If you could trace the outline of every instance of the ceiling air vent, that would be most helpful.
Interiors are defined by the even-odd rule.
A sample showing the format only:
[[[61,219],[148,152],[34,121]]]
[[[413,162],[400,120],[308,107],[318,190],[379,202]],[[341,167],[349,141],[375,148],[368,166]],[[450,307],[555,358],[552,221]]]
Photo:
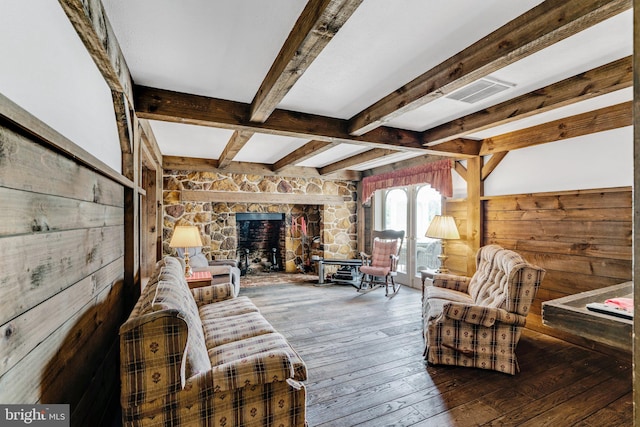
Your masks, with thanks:
[[[482,78],[446,96],[447,98],[472,104],[478,102],[498,93],[515,86],[515,84],[500,81],[488,78]]]

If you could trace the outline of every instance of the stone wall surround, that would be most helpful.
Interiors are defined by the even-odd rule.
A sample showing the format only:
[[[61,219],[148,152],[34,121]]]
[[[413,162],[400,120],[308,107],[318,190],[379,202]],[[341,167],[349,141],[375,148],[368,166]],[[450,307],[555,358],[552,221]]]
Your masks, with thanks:
[[[308,260],[312,254],[329,258],[349,259],[357,257],[356,202],[353,197],[357,187],[352,181],[336,181],[319,178],[296,178],[242,174],[223,174],[215,172],[196,172],[176,170],[165,170],[163,192],[164,211],[163,230],[163,253],[176,255],[174,250],[168,246],[175,225],[197,225],[200,229],[204,244],[203,251],[209,259],[238,259],[235,213],[246,212],[269,212],[284,213],[287,226],[286,235],[286,272],[296,272],[302,259],[304,246],[304,258]],[[341,205],[315,205],[207,202],[183,200],[182,190],[197,191],[221,191],[255,193],[337,195],[345,198]],[[306,219],[308,232],[306,238],[292,224],[302,216]],[[320,239],[319,244],[312,241],[317,235]]]

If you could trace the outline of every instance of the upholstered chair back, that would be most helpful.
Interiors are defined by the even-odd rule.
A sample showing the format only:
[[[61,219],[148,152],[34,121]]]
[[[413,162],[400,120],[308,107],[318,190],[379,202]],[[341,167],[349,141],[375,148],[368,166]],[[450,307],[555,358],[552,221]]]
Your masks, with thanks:
[[[493,282],[498,270],[494,266],[494,260],[496,253],[505,249],[497,245],[488,245],[480,248],[476,255],[476,271],[472,277],[469,284],[468,291],[469,295],[476,301],[479,293],[488,283]]]
[[[503,249],[493,244],[480,249],[483,253],[479,253],[478,262],[479,279],[484,278],[483,282],[479,280],[474,283],[472,278],[473,289],[470,283],[470,293],[476,304],[489,307],[501,308],[507,311],[525,316],[527,315],[545,271],[540,268],[530,264],[514,251]],[[490,260],[486,258],[489,254],[493,254]]]

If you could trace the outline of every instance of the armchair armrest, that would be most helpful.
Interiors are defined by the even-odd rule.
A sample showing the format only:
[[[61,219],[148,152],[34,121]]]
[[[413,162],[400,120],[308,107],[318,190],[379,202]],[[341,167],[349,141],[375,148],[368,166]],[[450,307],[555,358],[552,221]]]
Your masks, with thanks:
[[[465,276],[461,276],[448,274],[436,274],[433,280],[433,286],[444,288],[461,292],[468,292],[468,288],[471,278]]]
[[[225,266],[223,265],[234,267],[238,267],[238,261],[234,259],[215,259],[217,260],[212,260],[208,261],[208,265],[211,266]]]
[[[210,371],[202,372],[188,379],[181,393],[183,401],[196,401],[205,396],[210,397],[216,392],[238,389],[243,387],[271,383],[277,381],[286,381],[295,377],[293,366],[287,354],[281,351],[274,350],[253,355],[231,362],[212,367]]]
[[[447,318],[481,326],[490,327],[497,322],[519,326],[524,326],[526,322],[526,317],[513,313],[507,311],[503,309],[463,303],[452,302],[444,304],[442,315]]]
[[[233,283],[220,283],[222,284],[217,284],[190,289],[198,306],[209,304],[229,299],[235,297],[234,288]]]

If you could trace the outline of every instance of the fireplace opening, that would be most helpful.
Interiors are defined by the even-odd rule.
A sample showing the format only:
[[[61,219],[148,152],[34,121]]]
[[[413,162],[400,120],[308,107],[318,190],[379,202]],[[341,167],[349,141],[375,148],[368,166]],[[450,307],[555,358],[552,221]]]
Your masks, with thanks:
[[[236,225],[238,241],[238,250],[240,258],[240,267],[242,275],[263,272],[284,271],[286,253],[285,244],[285,236],[286,228],[285,215],[281,213],[236,213]]]

